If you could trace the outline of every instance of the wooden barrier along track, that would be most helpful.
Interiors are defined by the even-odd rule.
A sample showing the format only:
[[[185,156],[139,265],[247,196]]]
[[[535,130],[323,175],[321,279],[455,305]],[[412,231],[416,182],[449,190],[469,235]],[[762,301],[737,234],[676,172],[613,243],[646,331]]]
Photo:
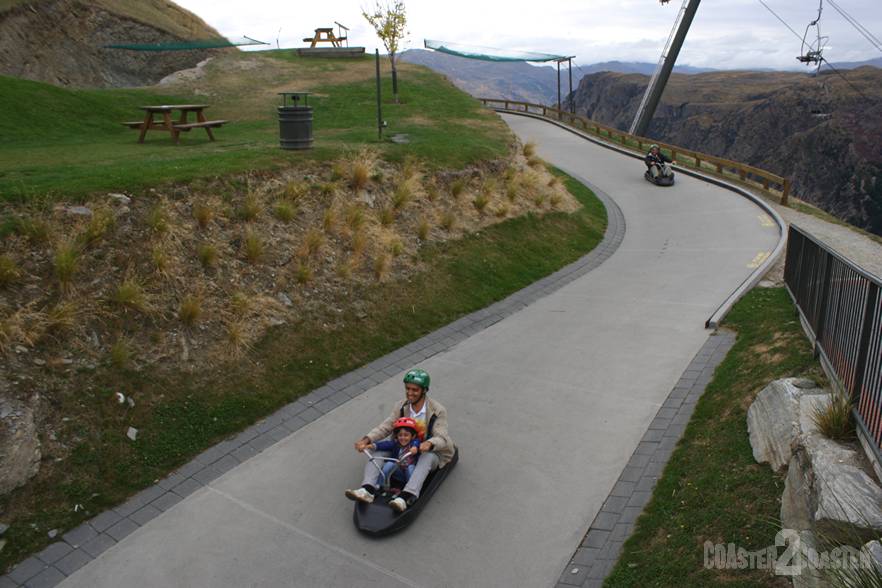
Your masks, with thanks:
[[[512,100],[485,98],[479,98],[483,105],[499,110],[527,113],[552,119],[620,145],[625,148],[643,154],[651,144],[656,144],[681,166],[693,168],[702,172],[717,175],[726,179],[736,179],[751,187],[761,189],[771,195],[780,197],[780,204],[787,206],[791,184],[789,179],[756,167],[631,134],[596,122],[586,117],[560,110],[554,107]]]

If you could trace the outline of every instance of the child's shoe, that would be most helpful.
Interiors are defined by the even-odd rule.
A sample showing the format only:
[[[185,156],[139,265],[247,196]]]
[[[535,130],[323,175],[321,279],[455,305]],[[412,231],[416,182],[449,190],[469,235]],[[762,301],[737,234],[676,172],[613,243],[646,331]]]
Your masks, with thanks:
[[[348,488],[345,492],[345,496],[351,500],[356,501],[367,503],[372,503],[374,499],[374,494],[364,487],[361,487],[354,490]]]

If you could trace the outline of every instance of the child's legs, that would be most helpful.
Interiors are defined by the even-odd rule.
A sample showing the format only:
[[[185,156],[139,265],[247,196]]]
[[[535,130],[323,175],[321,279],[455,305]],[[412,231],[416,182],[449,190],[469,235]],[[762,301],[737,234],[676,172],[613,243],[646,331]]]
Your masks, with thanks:
[[[394,462],[385,462],[382,469],[383,473],[377,476],[377,482],[376,486],[378,487],[383,485],[385,481],[389,480],[395,470],[396,470],[397,466]]]
[[[377,467],[369,459],[365,465],[363,479],[361,486],[370,485],[376,487],[380,486],[377,482],[378,476],[379,476]],[[377,451],[372,454],[376,457],[391,457],[391,452],[385,451]],[[382,477],[380,480],[380,485],[382,482]]]

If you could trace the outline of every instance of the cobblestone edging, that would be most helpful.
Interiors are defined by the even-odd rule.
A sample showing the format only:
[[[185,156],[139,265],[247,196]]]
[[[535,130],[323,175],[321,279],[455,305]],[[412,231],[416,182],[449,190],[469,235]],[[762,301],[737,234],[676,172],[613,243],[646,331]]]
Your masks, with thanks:
[[[199,489],[207,485],[241,463],[370,388],[455,345],[557,290],[598,267],[616,251],[625,235],[625,219],[617,204],[607,195],[588,182],[582,181],[594,191],[607,210],[608,226],[603,239],[596,248],[578,260],[498,302],[461,318],[360,368],[341,376],[293,402],[235,436],[208,449],[161,481],[135,495],[122,505],[102,513],[63,535],[61,539],[15,566],[7,575],[0,577],[0,588],[51,588],[133,532]]]
[[[620,556],[623,544],[633,531],[637,519],[650,499],[654,488],[685,429],[700,397],[711,380],[715,370],[735,343],[736,335],[728,331],[716,331],[708,339],[693,359],[659,410],[596,516],[579,547],[559,578],[556,588],[570,588],[574,586],[585,588],[600,587]]]

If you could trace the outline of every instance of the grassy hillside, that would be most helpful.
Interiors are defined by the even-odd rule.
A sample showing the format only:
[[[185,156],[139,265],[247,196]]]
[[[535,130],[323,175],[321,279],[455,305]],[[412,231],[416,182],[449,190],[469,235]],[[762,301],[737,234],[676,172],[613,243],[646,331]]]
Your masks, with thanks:
[[[401,105],[385,104],[384,117],[389,125],[386,136],[396,133],[408,134],[408,145],[377,141],[373,65],[369,59],[348,61],[298,59],[288,52],[234,53],[216,58],[200,79],[149,90],[71,90],[0,76],[0,108],[18,115],[0,121],[0,200],[54,196],[75,196],[105,190],[136,190],[155,185],[252,169],[273,168],[310,160],[325,160],[368,143],[380,147],[388,159],[401,160],[408,153],[436,167],[459,166],[505,154],[511,136],[503,123],[441,77],[415,65],[401,67]],[[166,133],[149,132],[145,144],[137,144],[137,132],[121,126],[121,122],[141,119],[140,104],[209,103],[208,116],[233,121],[215,133],[218,141],[211,143],[200,129],[182,136],[181,145],[174,145]],[[315,149],[306,153],[278,149],[277,92],[296,89],[313,92]],[[388,78],[384,90],[391,97]]]
[[[91,0],[90,4],[99,6],[106,11],[146,24],[185,39],[207,38],[221,36],[218,32],[212,28],[196,15],[167,0]],[[0,14],[9,10],[20,4],[37,4],[41,0],[0,0]]]

